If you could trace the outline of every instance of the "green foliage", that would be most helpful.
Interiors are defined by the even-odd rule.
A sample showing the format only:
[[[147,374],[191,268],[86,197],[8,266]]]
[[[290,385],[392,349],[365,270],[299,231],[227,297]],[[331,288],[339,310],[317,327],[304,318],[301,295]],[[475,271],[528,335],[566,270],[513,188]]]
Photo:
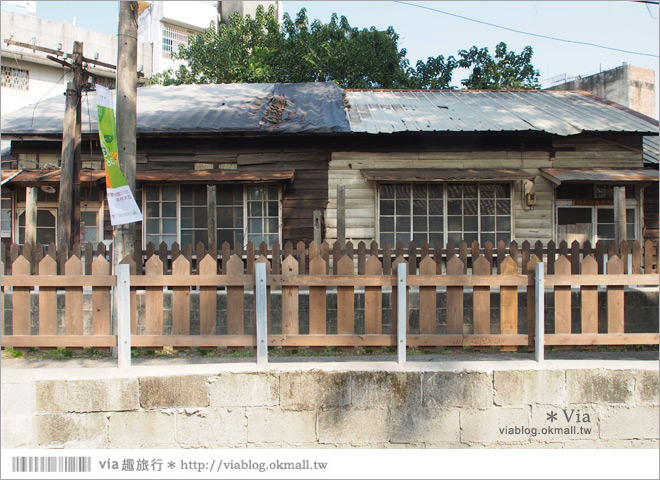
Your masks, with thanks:
[[[254,18],[236,12],[229,17],[227,25],[221,23],[216,31],[214,23],[202,33],[190,39],[188,45],[180,45],[178,52],[173,52],[173,58],[184,60],[186,64],[151,77],[150,84],[176,85],[185,84],[334,82],[342,88],[390,88],[439,89],[450,88],[453,72],[459,66],[473,69],[469,79],[462,81],[469,88],[538,88],[538,73],[531,64],[532,48],[527,46],[520,55],[508,51],[505,43],[498,44],[494,60],[488,53],[488,49],[473,47],[459,52],[460,59],[440,55],[417,62],[414,68],[410,66],[406,50],[398,47],[399,36],[391,26],[382,31],[375,28],[359,29],[351,26],[346,17],[333,14],[328,24],[318,20],[310,21],[304,8],[293,18],[286,13],[280,26],[273,5],[266,11],[259,5]]]
[[[471,69],[469,77],[461,81],[462,85],[469,89],[537,89],[541,87],[539,80],[539,71],[535,69],[531,63],[531,59],[533,55],[533,50],[531,46],[526,46],[519,56],[512,51],[508,51],[506,43],[502,42],[496,46],[494,59],[489,53],[487,47],[479,49],[475,45],[468,50],[462,50],[458,52],[459,58],[458,63],[459,67]]]

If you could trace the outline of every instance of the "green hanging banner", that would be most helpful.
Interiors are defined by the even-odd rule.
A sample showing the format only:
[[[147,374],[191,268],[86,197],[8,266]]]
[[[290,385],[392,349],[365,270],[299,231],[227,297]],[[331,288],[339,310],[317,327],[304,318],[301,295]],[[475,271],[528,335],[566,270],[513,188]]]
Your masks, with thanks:
[[[116,128],[112,95],[109,89],[100,85],[96,85],[97,108],[99,137],[105,164],[107,196],[111,222],[112,226],[142,221],[143,217],[133,195],[119,166],[117,152]]]

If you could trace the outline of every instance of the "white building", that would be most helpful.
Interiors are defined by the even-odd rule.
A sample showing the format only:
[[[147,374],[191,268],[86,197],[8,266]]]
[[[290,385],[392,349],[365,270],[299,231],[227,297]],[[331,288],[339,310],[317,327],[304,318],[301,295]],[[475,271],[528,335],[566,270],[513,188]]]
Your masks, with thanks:
[[[153,73],[160,73],[170,68],[176,69],[181,62],[172,59],[172,52],[178,51],[179,44],[187,44],[190,36],[201,33],[211,25],[211,23],[225,22],[231,13],[237,11],[244,15],[254,16],[258,6],[263,4],[266,9],[271,5],[275,5],[278,17],[281,21],[281,2],[275,1],[156,1],[152,2],[142,2],[150,4],[141,13],[138,20],[138,41],[151,43],[153,47]]]
[[[53,56],[64,59],[64,54],[72,52],[74,41],[83,42],[83,55],[88,58],[115,65],[117,60],[117,37],[72,25],[47,20],[37,17],[33,9],[26,9],[25,14],[2,9],[0,36],[2,42],[1,55],[2,76],[1,93],[2,97],[1,108],[2,115],[49,97],[63,94],[67,82],[72,80],[72,74],[69,69],[47,58],[47,53],[13,45],[8,45],[3,41],[10,38],[14,41],[48,48],[62,53]],[[138,65],[143,65],[145,77],[151,76],[152,55],[151,45],[143,43],[138,45]],[[86,69],[100,78],[101,83],[114,85],[115,71],[89,64]]]

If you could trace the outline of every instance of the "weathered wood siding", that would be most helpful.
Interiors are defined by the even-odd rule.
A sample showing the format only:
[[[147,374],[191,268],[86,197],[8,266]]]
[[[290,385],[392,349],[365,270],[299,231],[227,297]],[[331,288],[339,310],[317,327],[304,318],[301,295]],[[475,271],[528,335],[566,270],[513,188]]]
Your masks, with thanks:
[[[337,238],[337,185],[346,186],[346,238],[355,243],[361,241],[369,242],[376,239],[377,228],[376,181],[364,181],[360,169],[395,168],[480,168],[502,168],[523,170],[535,177],[536,206],[529,207],[524,203],[521,180],[512,182],[512,196],[514,237],[518,242],[539,240],[546,242],[553,239],[554,221],[554,193],[553,184],[541,176],[540,168],[583,167],[642,167],[641,137],[611,137],[603,140],[593,136],[554,139],[548,151],[538,150],[469,151],[443,152],[422,151],[390,152],[346,151],[333,153],[328,172],[328,204],[325,235],[330,243]]]

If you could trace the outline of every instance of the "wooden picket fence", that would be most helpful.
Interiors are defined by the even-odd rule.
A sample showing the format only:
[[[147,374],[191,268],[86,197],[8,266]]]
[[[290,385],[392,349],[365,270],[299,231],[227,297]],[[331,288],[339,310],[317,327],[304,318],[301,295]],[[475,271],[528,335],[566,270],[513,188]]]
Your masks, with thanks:
[[[395,346],[397,336],[397,265],[406,264],[407,288],[419,288],[419,326],[412,332],[409,321],[410,308],[406,308],[406,344],[421,346],[530,346],[534,344],[535,264],[544,262],[545,285],[554,291],[554,332],[545,335],[546,345],[601,345],[658,344],[658,332],[625,334],[624,293],[627,286],[659,286],[653,244],[596,245],[560,244],[558,250],[551,241],[544,249],[542,243],[505,246],[501,241],[495,250],[490,241],[482,248],[476,243],[430,249],[428,244],[397,246],[359,243],[355,251],[352,242],[304,246],[301,241],[295,248],[289,242],[282,252],[276,243],[270,251],[263,243],[256,252],[253,245],[222,246],[220,252],[198,245],[193,256],[191,245],[156,251],[153,245],[122,262],[130,265],[131,309],[131,344],[135,347],[216,347],[255,347],[257,336],[246,332],[245,325],[256,320],[245,318],[245,292],[255,288],[255,264],[266,264],[268,289],[281,290],[281,332],[274,334],[269,326],[268,341],[269,346]],[[12,291],[11,335],[2,335],[2,347],[105,347],[118,345],[111,328],[111,290],[118,282],[110,270],[110,254],[100,243],[95,253],[89,244],[81,253],[76,247],[68,258],[65,250],[23,247],[22,254],[17,244],[0,254],[2,279],[2,332],[5,332],[5,291]],[[299,298],[302,288],[309,294],[309,333],[300,334]],[[581,320],[579,332],[571,331],[571,286],[579,288]],[[83,334],[83,289],[91,289],[92,315],[92,335]],[[605,288],[607,297],[607,331],[598,333],[598,300],[599,286]],[[199,335],[191,335],[191,289],[200,290]],[[171,334],[163,335],[163,288],[171,290],[172,314]],[[226,290],[226,333],[216,332],[218,290]],[[355,290],[364,291],[364,332],[355,333]],[[336,293],[337,312],[336,333],[328,332],[327,309],[328,289]],[[446,327],[437,328],[437,287],[446,292]],[[57,335],[57,291],[65,291],[64,335]],[[491,292],[499,292],[499,333],[491,333]],[[30,300],[34,287],[38,287],[38,335],[32,334]],[[383,289],[391,292],[392,318],[390,331],[384,331]],[[526,333],[519,333],[519,289],[527,293]],[[144,291],[144,331],[138,334],[137,291]],[[473,318],[465,319],[464,296],[466,287],[473,291]]]

